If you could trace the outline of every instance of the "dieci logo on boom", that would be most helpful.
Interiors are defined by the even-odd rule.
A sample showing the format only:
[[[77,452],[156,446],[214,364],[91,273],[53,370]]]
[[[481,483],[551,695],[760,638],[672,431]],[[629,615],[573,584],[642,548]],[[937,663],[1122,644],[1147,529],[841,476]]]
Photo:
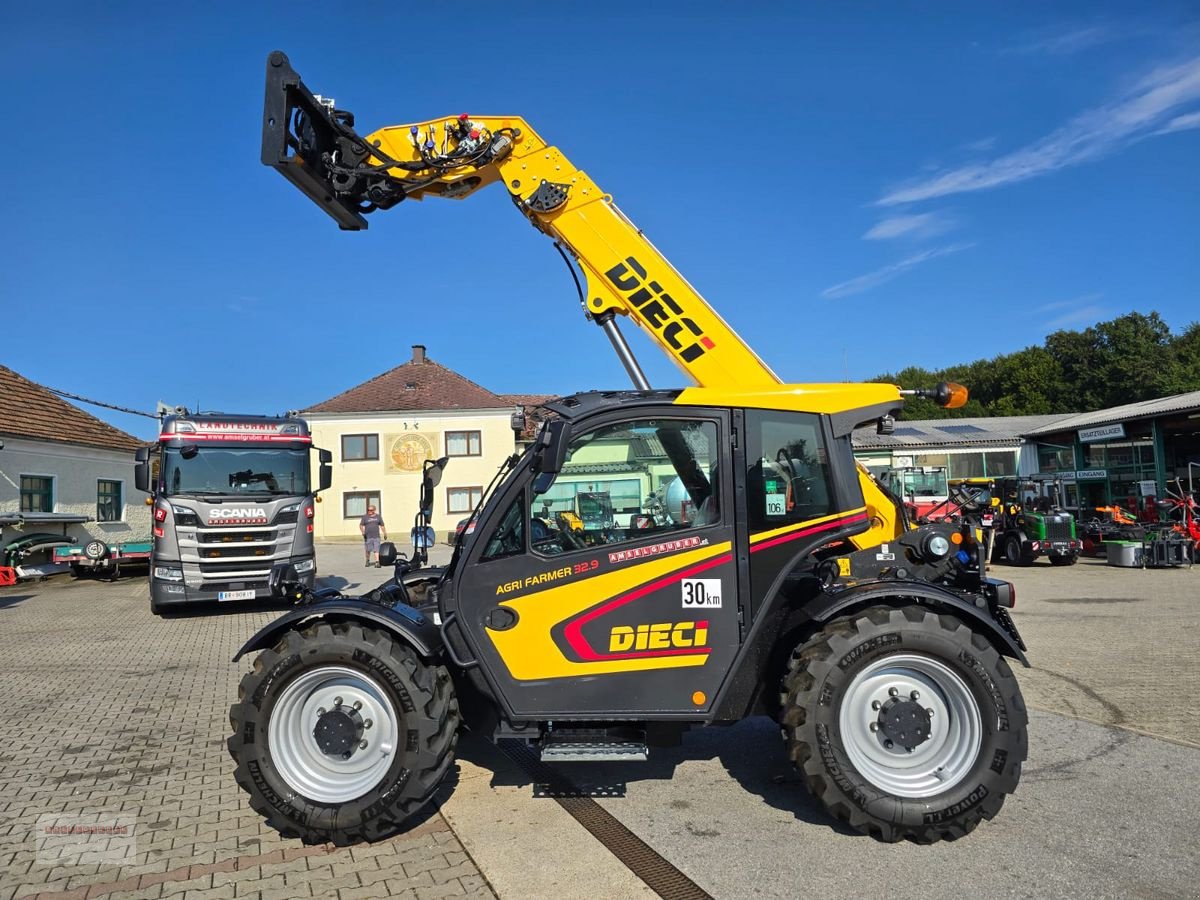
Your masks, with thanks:
[[[693,648],[698,652],[707,652],[708,621],[645,624],[634,626],[614,626],[610,633],[609,651],[614,653],[635,650],[663,650]]]
[[[628,301],[634,305],[645,319],[679,355],[685,362],[692,362],[714,347],[714,343],[692,319],[686,315],[676,300],[655,280],[649,280],[645,286],[642,282],[647,278],[647,270],[631,255],[623,262],[606,271],[605,275],[616,287],[627,295]],[[684,344],[690,337],[683,332],[685,328],[699,340]]]

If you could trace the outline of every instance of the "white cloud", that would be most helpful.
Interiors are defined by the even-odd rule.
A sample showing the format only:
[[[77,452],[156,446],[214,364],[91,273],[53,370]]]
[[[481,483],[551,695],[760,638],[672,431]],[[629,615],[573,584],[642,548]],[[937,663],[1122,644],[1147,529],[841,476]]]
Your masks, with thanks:
[[[1091,324],[1101,320],[1108,314],[1109,310],[1099,305],[1087,305],[1062,315],[1044,323],[1043,327],[1053,330],[1063,328],[1070,325]]]
[[[941,213],[932,212],[921,214],[892,216],[884,219],[874,225],[862,238],[869,240],[887,240],[901,237],[914,238],[928,238],[942,234],[954,227],[954,221]]]
[[[1181,64],[1159,68],[1135,84],[1131,89],[1107,104],[1084,112],[1050,134],[1022,148],[987,161],[950,168],[891,191],[877,201],[877,205],[890,206],[1014,184],[1109,155],[1157,133],[1165,127],[1172,130],[1198,126],[1188,123],[1194,111],[1181,111],[1180,107],[1200,101],[1200,56]]]
[[[1164,126],[1153,134],[1157,135],[1163,135],[1175,132],[1198,128],[1200,128],[1200,111],[1177,116]]]
[[[1083,295],[1071,299],[1051,302],[1035,308],[1035,312],[1047,312],[1062,309],[1066,309],[1078,307],[1085,304],[1090,304],[1101,299],[1104,294],[1097,292]]]
[[[1118,39],[1121,35],[1108,25],[1092,25],[1054,31],[1043,30],[1032,35],[1024,42],[1008,48],[1003,52],[1027,54],[1070,55]]]
[[[975,244],[956,244],[924,251],[874,271],[834,285],[822,291],[821,296],[830,299],[837,299],[866,291],[889,281],[906,271],[924,262],[970,248]]]

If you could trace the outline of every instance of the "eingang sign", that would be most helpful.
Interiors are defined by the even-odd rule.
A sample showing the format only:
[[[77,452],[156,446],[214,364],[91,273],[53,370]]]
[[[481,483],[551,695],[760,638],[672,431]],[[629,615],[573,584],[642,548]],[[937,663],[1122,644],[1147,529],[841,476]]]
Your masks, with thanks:
[[[1112,439],[1120,439],[1126,437],[1123,423],[1116,423],[1089,429],[1081,429],[1077,432],[1081,443],[1089,443]]]

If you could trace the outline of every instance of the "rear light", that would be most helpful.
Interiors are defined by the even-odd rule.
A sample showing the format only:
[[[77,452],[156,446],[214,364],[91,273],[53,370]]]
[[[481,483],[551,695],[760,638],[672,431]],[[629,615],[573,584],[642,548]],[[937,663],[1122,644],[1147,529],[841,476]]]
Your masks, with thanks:
[[[304,513],[306,518],[311,519],[314,517],[314,506],[311,504],[307,504],[304,509]]]
[[[1010,584],[1010,602],[1009,609],[1015,609],[1017,602],[1017,591],[1015,585]]]
[[[314,530],[312,525],[311,523],[306,526],[306,530],[308,534],[312,534]]]
[[[155,507],[154,516],[155,521],[160,522],[164,522],[167,515],[166,507]]]
[[[164,531],[161,527],[155,526],[153,529],[154,536],[161,539],[164,535]]]

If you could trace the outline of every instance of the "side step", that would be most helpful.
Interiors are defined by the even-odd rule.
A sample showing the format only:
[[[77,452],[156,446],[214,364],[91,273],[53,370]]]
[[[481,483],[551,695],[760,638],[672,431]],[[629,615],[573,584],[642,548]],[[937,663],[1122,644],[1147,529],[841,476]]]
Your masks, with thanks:
[[[602,729],[581,729],[552,732],[543,738],[540,748],[540,759],[545,762],[598,762],[647,761],[649,753],[645,740],[635,740],[622,736],[606,734]]]

